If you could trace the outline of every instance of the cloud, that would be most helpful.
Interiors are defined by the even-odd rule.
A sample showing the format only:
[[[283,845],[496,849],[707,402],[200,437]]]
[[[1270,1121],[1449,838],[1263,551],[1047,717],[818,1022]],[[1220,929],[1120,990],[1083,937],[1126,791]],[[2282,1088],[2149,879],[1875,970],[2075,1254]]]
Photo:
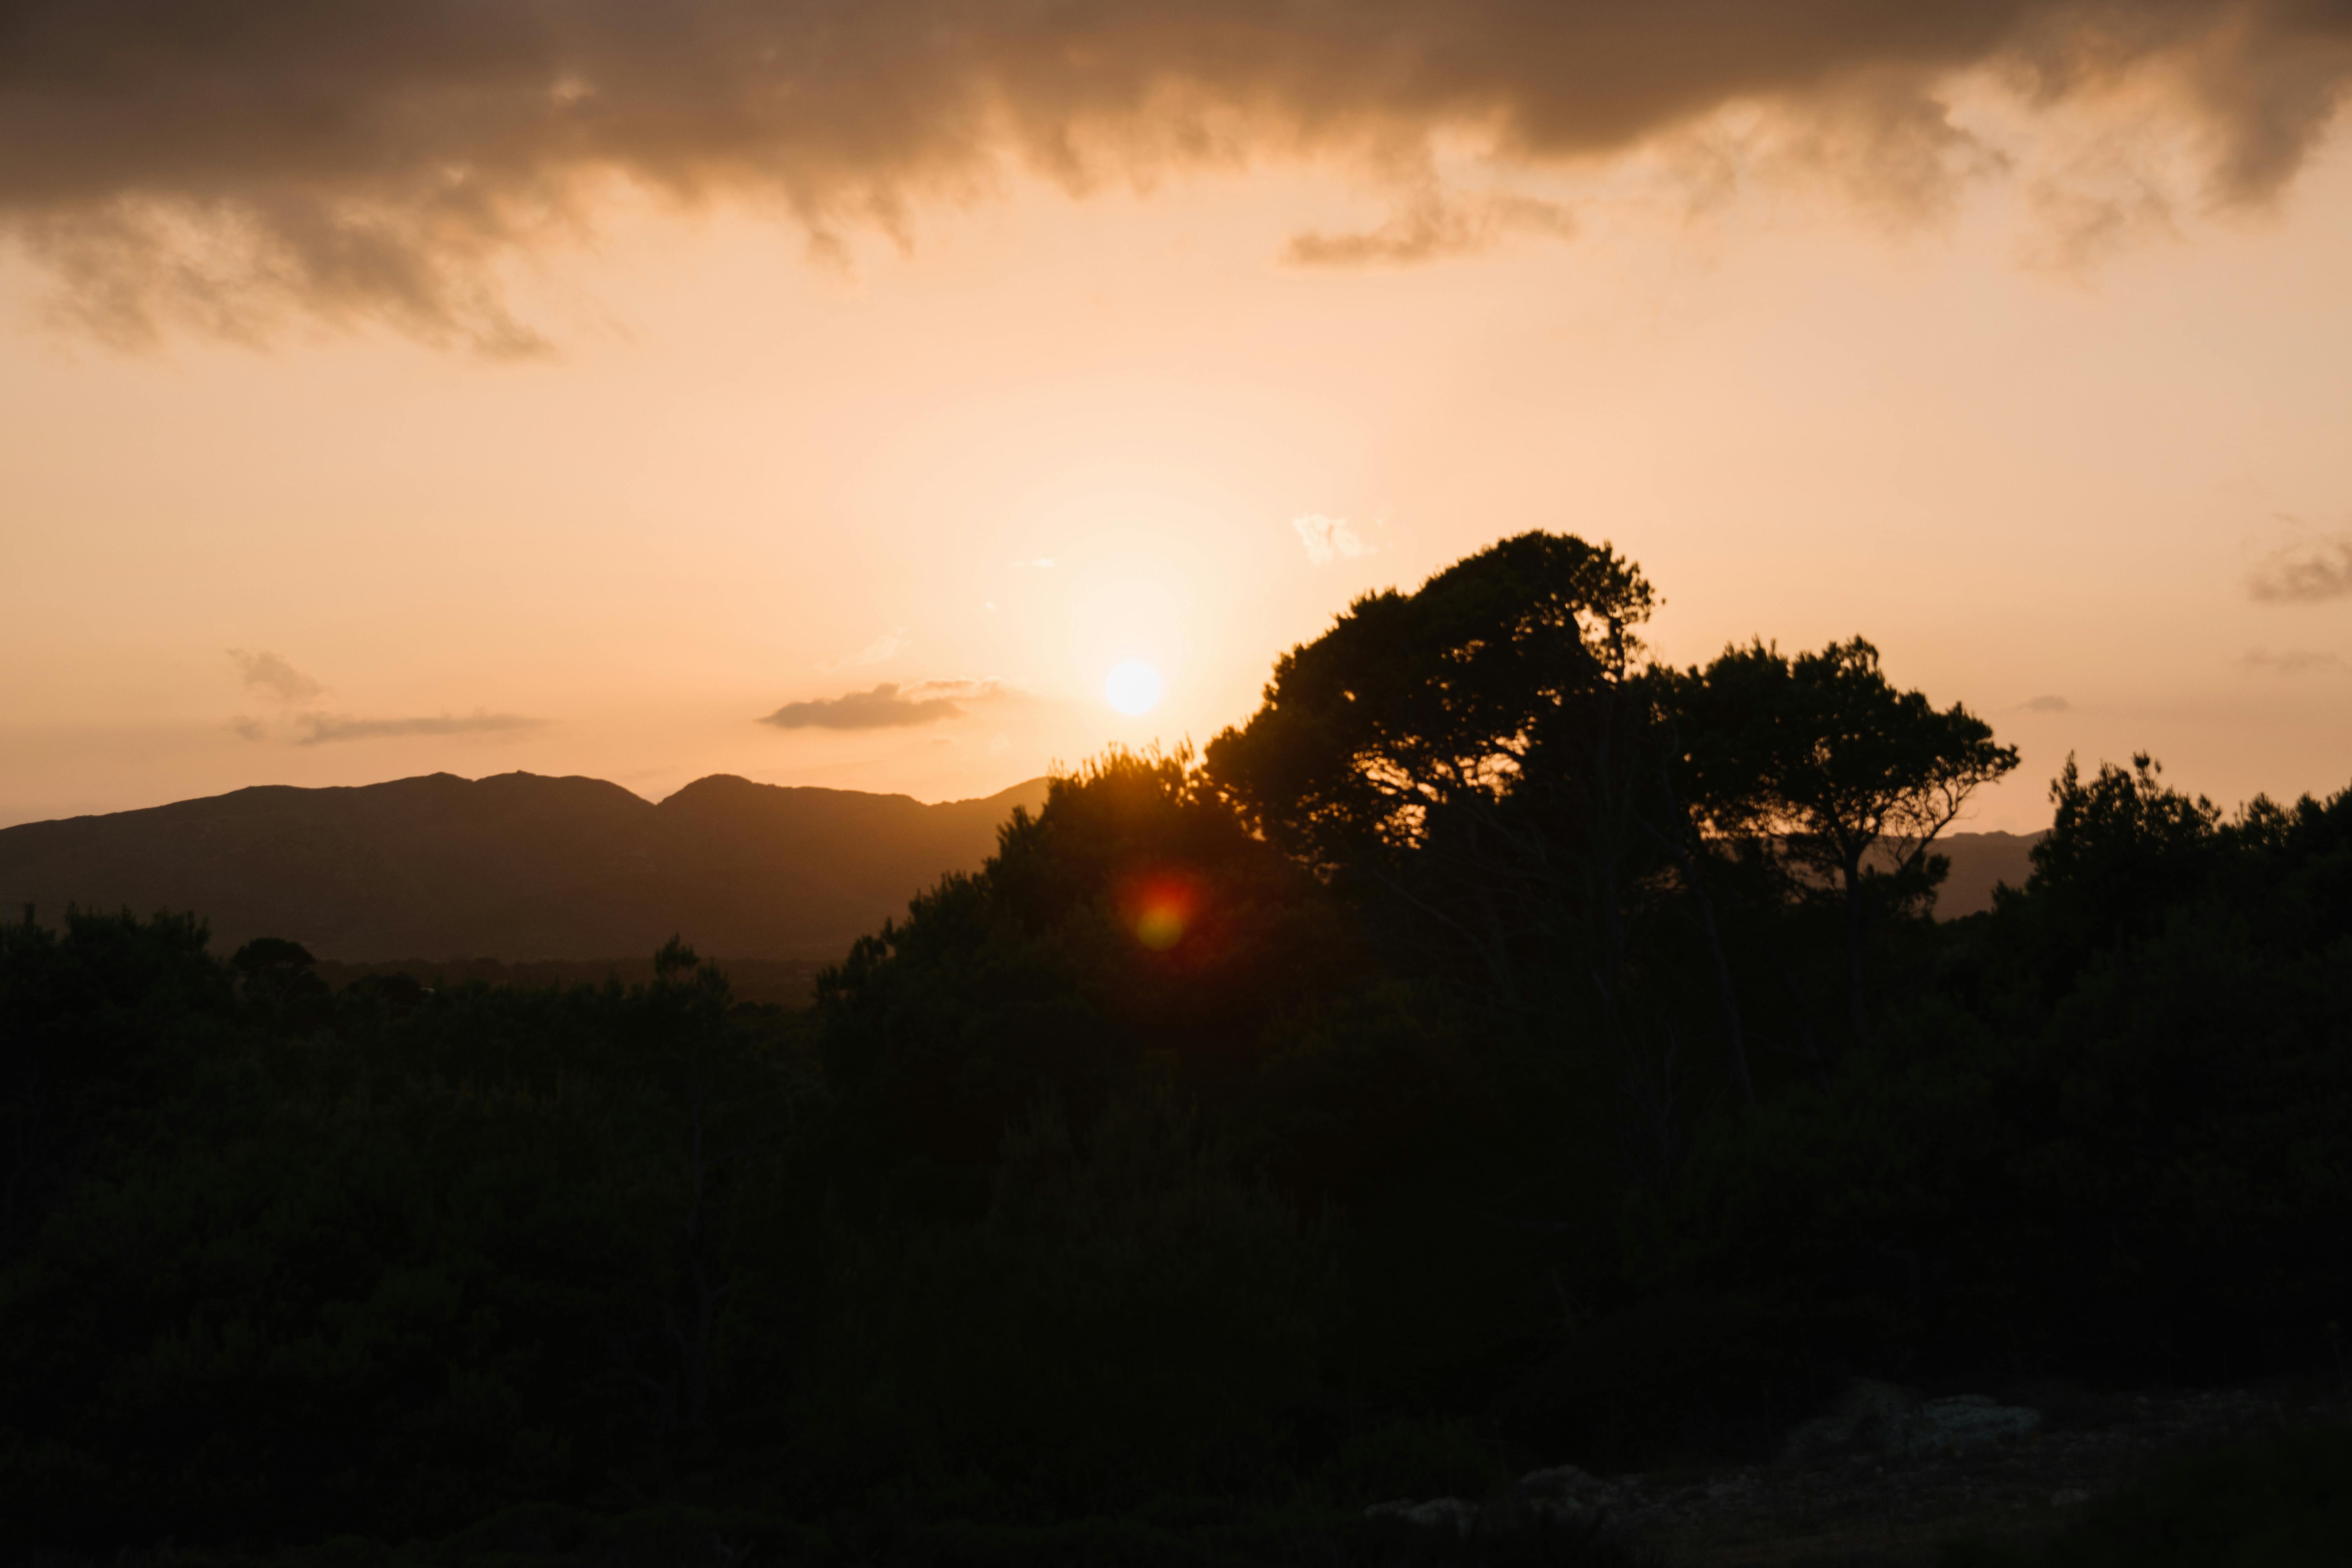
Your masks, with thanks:
[[[230,721],[230,730],[247,742],[257,742],[267,739],[268,726],[264,721],[250,717],[239,716]]]
[[[1319,566],[1339,558],[1355,558],[1370,552],[1372,547],[1360,538],[1346,520],[1306,513],[1293,519],[1291,526],[1297,534],[1311,563]]]
[[[1012,564],[1014,569],[1027,569],[1050,570],[1055,565],[1055,559],[1050,557],[1037,557],[1026,560],[1015,561]]]
[[[855,653],[842,658],[825,661],[819,668],[826,671],[873,665],[885,662],[898,654],[908,642],[908,628],[902,625],[878,637]]]
[[[1417,192],[1377,228],[1337,235],[1307,231],[1291,238],[1285,258],[1295,265],[1336,267],[1415,263],[1486,249],[1509,232],[1528,232],[1565,238],[1575,233],[1575,218],[1562,206],[1524,196],[1499,195],[1473,198],[1450,198],[1434,187]]]
[[[1970,154],[1948,107],[1960,77],[2011,83],[2031,115],[2081,103],[2154,100],[2204,154],[2212,192],[2223,201],[2261,200],[2293,177],[2335,111],[2352,67],[2352,8],[2315,0],[1788,0],[1770,5],[1687,0],[1538,5],[1513,0],[1097,0],[1086,5],[1016,5],[995,0],[866,0],[856,5],[632,0],[13,0],[0,31],[0,226],[60,283],[59,316],[118,343],[140,344],[173,326],[259,340],[299,317],[337,326],[373,322],[501,356],[545,347],[503,302],[499,271],[521,252],[577,240],[616,185],[680,206],[741,200],[797,219],[816,253],[839,255],[849,228],[908,235],[916,204],[985,195],[1011,166],[1040,171],[1076,193],[1181,169],[1299,158],[1347,163],[1389,183],[1465,142],[1500,165],[1558,167],[1653,142],[1735,111],[1780,115],[1866,198],[1929,207]],[[1302,237],[1299,258],[1332,262],[1425,258],[1558,214],[1424,193],[1367,235]]]
[[[290,665],[286,659],[273,652],[229,648],[226,654],[236,666],[246,687],[278,702],[289,705],[313,700],[330,689]]]
[[[779,728],[858,731],[917,726],[964,717],[966,702],[991,700],[1012,694],[1007,684],[992,679],[927,680],[902,689],[898,683],[882,683],[867,690],[829,699],[817,699],[788,703],[757,721]]]
[[[2338,655],[2329,652],[2296,649],[2273,651],[2259,649],[2249,650],[2242,662],[2249,668],[2289,676],[2346,668],[2346,661]]]
[[[2071,704],[2064,697],[2056,695],[2041,695],[2029,700],[2021,705],[2021,710],[2039,713],[2058,713],[2071,710]]]
[[[2063,275],[2084,275],[2121,253],[2158,238],[2179,239],[2179,200],[2155,162],[2119,139],[2108,138],[2093,150],[2028,181],[2022,195],[2034,222],[2019,257],[2029,267]]]
[[[2292,543],[2273,553],[2252,575],[2247,585],[2254,600],[2269,603],[2321,603],[2352,595],[2352,531]]]
[[[309,745],[348,741],[395,737],[520,733],[544,727],[548,721],[521,715],[479,712],[463,716],[444,715],[391,719],[368,719],[322,713],[304,713],[295,721],[302,731],[296,743]]]

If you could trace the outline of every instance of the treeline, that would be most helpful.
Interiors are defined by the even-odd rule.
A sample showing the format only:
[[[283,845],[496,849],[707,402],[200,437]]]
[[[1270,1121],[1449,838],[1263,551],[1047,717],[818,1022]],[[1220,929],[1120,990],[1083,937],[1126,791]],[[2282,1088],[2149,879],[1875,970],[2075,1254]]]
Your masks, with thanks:
[[[312,966],[321,982],[334,992],[381,976],[403,976],[431,990],[478,986],[564,990],[584,985],[594,988],[614,978],[627,985],[646,984],[656,977],[653,954],[604,961],[534,958],[512,961],[470,957],[367,962],[320,959]],[[724,959],[730,995],[736,1002],[773,1003],[793,1009],[807,1007],[813,1000],[816,975],[826,966],[825,961],[787,958],[738,958]]]
[[[734,1001],[723,978],[674,944],[643,984],[555,991],[370,976],[335,991],[290,940],[214,959],[194,918],[86,917],[0,932],[9,1173],[0,1227],[0,1510],[23,1549],[299,1548],[341,1536],[547,1550],[665,1510],[779,1558],[854,1561],[1344,1561],[1345,1521],[1383,1498],[1465,1493],[1545,1461],[1607,1470],[1684,1454],[1764,1454],[1845,1376],[2196,1378],[2324,1364],[2352,1265],[2352,794],[2221,812],[2167,786],[2152,761],[2062,773],[2032,881],[1981,917],[1931,922],[1936,836],[2017,759],[1978,717],[1892,685],[1861,639],[1792,657],[1759,642],[1688,670],[1650,662],[1638,638],[1653,591],[1606,546],[1531,533],[1464,561],[1412,593],[1370,595],[1278,665],[1258,713],[1193,756],[1112,754],[1061,780],[978,874],[949,877],[821,977],[814,1011]]]

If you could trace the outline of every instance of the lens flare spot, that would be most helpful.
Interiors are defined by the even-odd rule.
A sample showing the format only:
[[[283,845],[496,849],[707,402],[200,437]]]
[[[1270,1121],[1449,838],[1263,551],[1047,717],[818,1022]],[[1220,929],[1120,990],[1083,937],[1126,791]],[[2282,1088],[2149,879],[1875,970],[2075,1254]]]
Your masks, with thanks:
[[[1142,948],[1154,952],[1166,952],[1178,947],[1196,925],[1202,908],[1202,889],[1197,876],[1183,868],[1171,867],[1150,870],[1126,879],[1118,896],[1119,919]]]
[[[1107,700],[1114,709],[1125,714],[1140,715],[1157,706],[1162,695],[1162,681],[1158,670],[1146,661],[1130,659],[1118,664],[1108,674],[1105,688]]]
[[[1186,923],[1183,910],[1172,902],[1148,905],[1137,918],[1135,924],[1136,935],[1143,946],[1156,952],[1163,952],[1174,946],[1182,937]]]

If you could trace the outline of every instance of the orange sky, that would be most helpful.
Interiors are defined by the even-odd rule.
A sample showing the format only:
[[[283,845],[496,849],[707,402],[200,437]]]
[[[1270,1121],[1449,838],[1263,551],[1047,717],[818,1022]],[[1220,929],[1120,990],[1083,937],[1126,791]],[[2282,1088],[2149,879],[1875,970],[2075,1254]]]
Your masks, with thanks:
[[[485,355],[378,300],[294,301],[239,342],[176,317],[143,345],[58,319],[89,284],[28,239],[0,268],[0,823],[154,804],[259,783],[357,784],[427,771],[590,773],[656,797],[705,773],[949,797],[982,795],[1119,741],[1202,739],[1246,715],[1272,659],[1367,588],[1418,580],[1496,536],[1537,526],[1612,540],[1662,587],[1657,650],[1685,662],[1758,632],[1792,647],[1867,634],[1896,679],[1984,712],[2026,763],[1964,826],[2037,828],[2058,763],[2155,751],[2174,781],[2226,801],[2352,784],[2352,131],[2339,115],[2273,189],[2219,195],[2194,122],[2119,92],[2070,119],[1965,76],[1939,89],[1972,141],[1943,184],[1888,186],[1874,124],[1850,158],[1740,107],[1563,158],[1438,132],[1409,167],[1295,145],[1069,187],[1009,153],[986,179],[914,192],[898,237],[854,221],[823,258],[773,194],[714,188],[687,205],[615,175],[580,196],[562,231],[495,249],[482,273],[547,352]],[[758,721],[888,683],[925,721],[847,731]],[[1132,719],[1103,700],[1105,673],[1137,658],[1161,671],[1165,700]]]

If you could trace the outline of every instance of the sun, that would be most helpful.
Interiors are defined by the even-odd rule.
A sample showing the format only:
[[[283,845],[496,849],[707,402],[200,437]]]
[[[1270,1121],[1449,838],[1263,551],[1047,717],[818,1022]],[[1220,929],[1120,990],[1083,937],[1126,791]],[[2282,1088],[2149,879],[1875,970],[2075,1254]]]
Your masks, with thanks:
[[[1139,659],[1129,659],[1118,664],[1109,671],[1105,683],[1106,698],[1113,708],[1125,714],[1139,715],[1149,711],[1158,705],[1162,694],[1162,679],[1153,665]]]

